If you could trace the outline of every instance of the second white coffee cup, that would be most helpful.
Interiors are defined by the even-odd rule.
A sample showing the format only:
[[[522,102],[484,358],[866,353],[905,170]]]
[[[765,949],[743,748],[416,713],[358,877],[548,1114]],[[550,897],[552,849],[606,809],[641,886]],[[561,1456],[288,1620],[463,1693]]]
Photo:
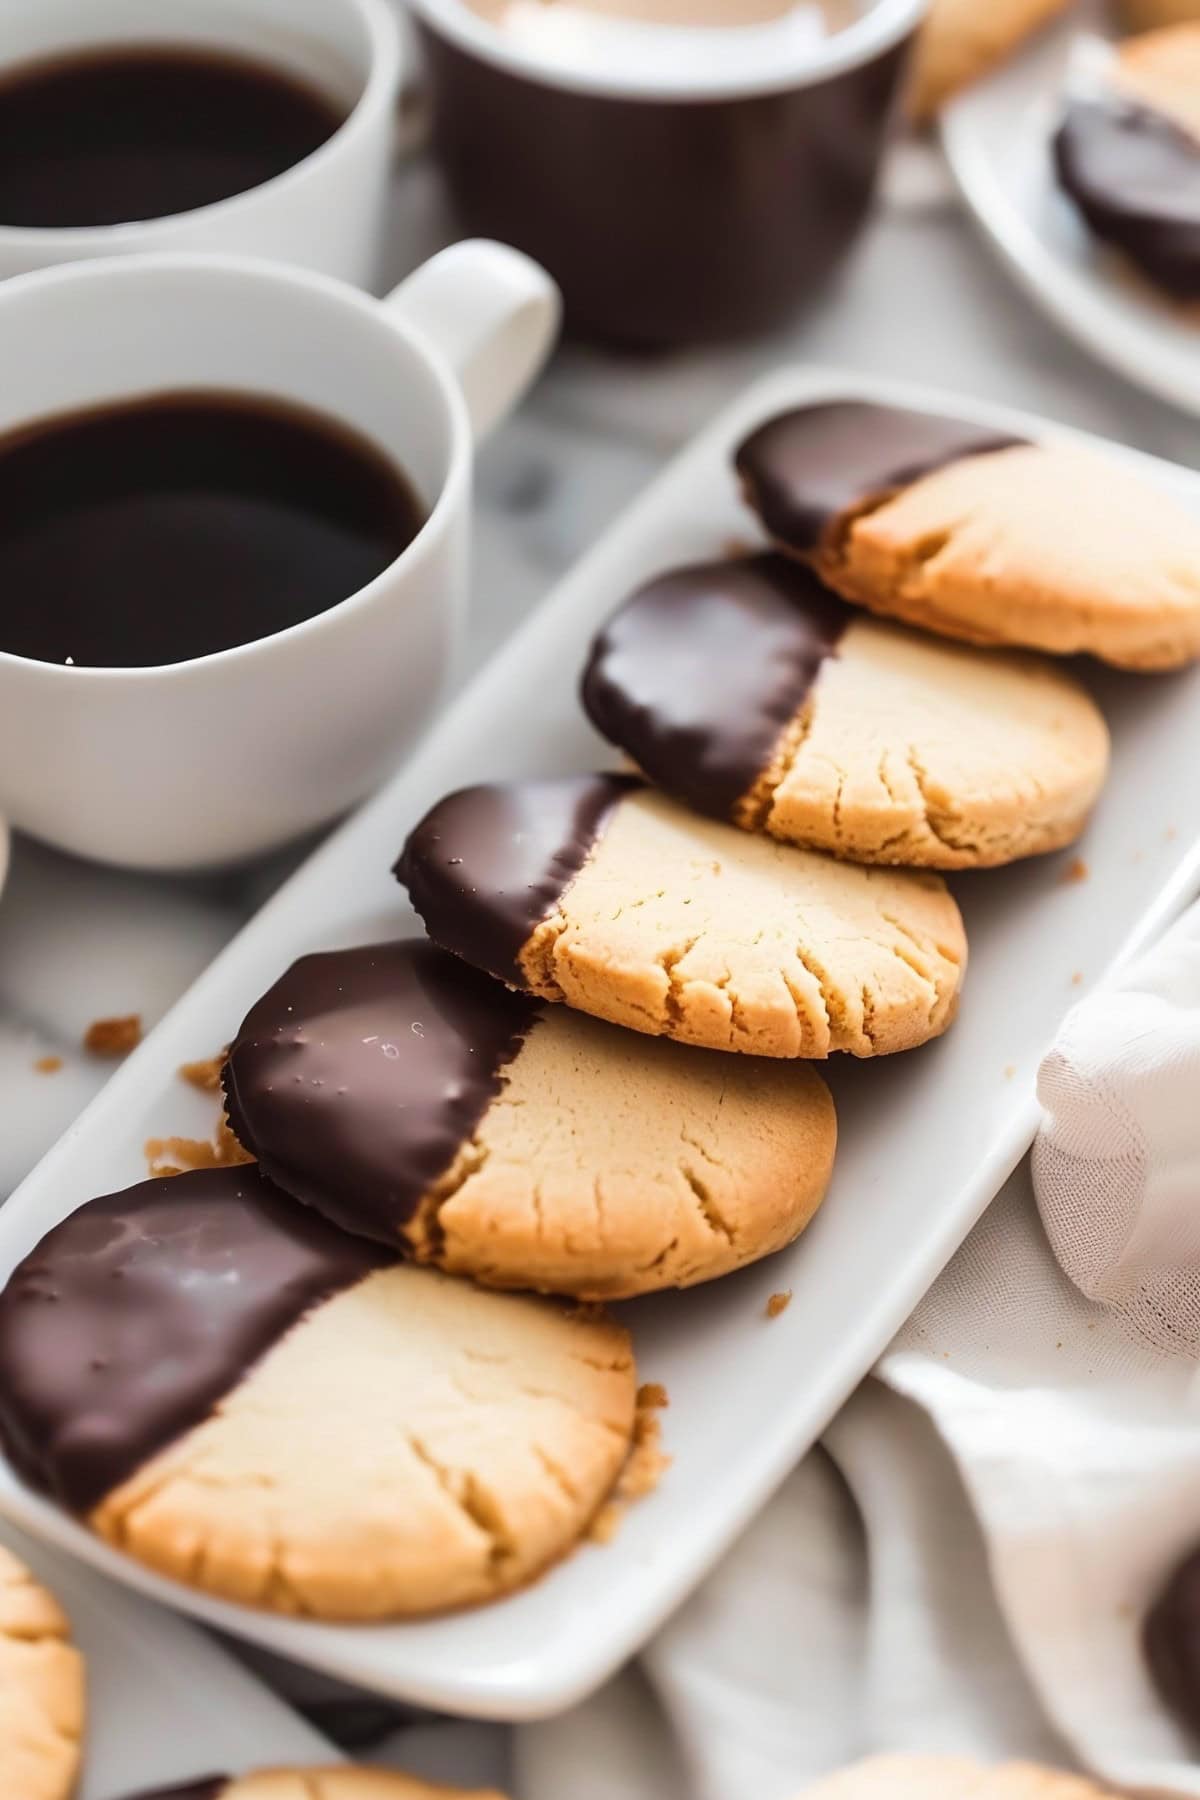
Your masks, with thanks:
[[[43,59],[147,45],[241,56],[309,84],[344,111],[343,123],[324,144],[284,172],[254,187],[193,210],[127,223],[76,228],[29,228],[0,224],[0,278],[85,258],[148,252],[228,252],[283,260],[369,287],[378,280],[396,132],[396,104],[404,61],[399,26],[390,0],[170,0],[36,0],[0,0],[0,75]]]
[[[0,816],[61,848],[109,862],[157,870],[211,866],[267,850],[337,815],[377,783],[427,721],[442,691],[465,613],[473,444],[518,400],[552,348],[560,317],[557,289],[536,263],[499,244],[471,240],[441,253],[381,302],[325,277],[249,259],[173,256],[101,260],[21,277],[0,285],[0,431],[119,399],[183,390],[234,391],[291,402],[339,420],[376,445],[406,473],[421,502],[426,521],[403,553],[373,581],[340,604],[275,634],[189,661],[149,667],[85,669],[0,653]]]

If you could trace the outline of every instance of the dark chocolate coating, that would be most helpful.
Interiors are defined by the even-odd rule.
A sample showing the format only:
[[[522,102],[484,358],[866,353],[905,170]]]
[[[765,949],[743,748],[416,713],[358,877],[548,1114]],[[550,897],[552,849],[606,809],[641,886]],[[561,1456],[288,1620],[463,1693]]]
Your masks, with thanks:
[[[1072,101],[1054,138],[1054,157],[1059,183],[1073,200],[1096,236],[1125,253],[1154,283],[1181,301],[1200,299],[1200,140],[1169,116],[1138,100],[1115,93]]]
[[[1143,1647],[1149,1670],[1164,1704],[1182,1726],[1200,1741],[1200,1547],[1192,1551],[1173,1571],[1144,1620]]]
[[[518,958],[534,928],[551,913],[587,858],[621,796],[640,785],[634,778],[603,774],[482,785],[460,790],[437,803],[410,833],[394,870],[434,941],[513,986],[525,985]]]
[[[747,499],[774,540],[794,551],[816,550],[829,527],[845,512],[901,488],[964,457],[1012,447],[1026,440],[993,432],[961,420],[865,402],[842,400],[793,409],[769,420],[744,439],[734,456]]]
[[[582,698],[589,717],[603,735],[626,751],[656,785],[704,814],[728,819],[769,765],[780,738],[804,702],[826,657],[834,653],[851,611],[810,572],[786,556],[765,554],[739,560],[689,567],[666,573],[634,593],[596,639],[583,679]]]
[[[85,1513],[165,1446],[202,1420],[279,1338],[313,1306],[391,1260],[379,1247],[341,1232],[279,1192],[251,1166],[200,1171],[151,1181],[87,1203],[48,1233],[14,1272],[0,1296],[0,1440],[21,1478],[76,1512]]]
[[[623,98],[581,91],[519,74],[475,54],[417,20],[432,103],[432,143],[465,234],[497,237],[526,251],[548,268],[563,291],[570,328],[636,347],[658,347],[755,335],[793,319],[797,307],[824,287],[863,225],[870,207],[908,47],[904,42],[826,78],[722,99]]]
[[[139,1791],[136,1795],[129,1796],[127,1800],[216,1800],[227,1789],[231,1778],[227,1776],[214,1776],[170,1787]]]
[[[230,1123],[270,1179],[341,1226],[393,1245],[425,1194],[470,1137],[502,1085],[499,1070],[514,1057],[542,1008],[426,942],[417,939],[304,957],[292,966],[249,1012],[231,1046],[223,1077]]]

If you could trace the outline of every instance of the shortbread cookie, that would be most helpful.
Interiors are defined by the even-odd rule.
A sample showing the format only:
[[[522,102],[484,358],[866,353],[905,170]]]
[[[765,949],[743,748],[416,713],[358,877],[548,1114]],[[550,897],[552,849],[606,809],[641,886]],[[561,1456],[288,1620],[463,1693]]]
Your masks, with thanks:
[[[518,988],[638,1031],[708,1048],[772,1057],[823,1057],[839,1049],[865,1057],[911,1048],[943,1032],[953,1017],[966,951],[961,918],[941,879],[931,875],[854,866],[702,819],[628,778],[598,775],[466,789],[438,803],[410,835],[396,870],[435,941]]]
[[[982,653],[856,613],[795,560],[772,554],[672,571],[637,591],[595,641],[583,683],[583,702],[594,724],[661,789],[709,816],[856,861],[952,869],[995,865],[1067,845],[1078,835],[1105,779],[1109,740],[1103,717],[1080,685],[1051,664],[1026,654]]]
[[[1119,21],[1127,30],[1140,33],[1171,25],[1200,21],[1200,0],[1116,0],[1116,10]]]
[[[1175,300],[1187,304],[1200,301],[1200,23],[1178,25],[1129,40],[1116,50],[1106,76],[1069,98],[1053,144],[1058,180],[1097,237],[1125,255],[1149,280]]]
[[[1088,652],[1119,666],[1146,669],[1175,667],[1200,654],[1200,519],[1113,460],[1064,444],[1040,445],[1005,439],[962,422],[849,400],[796,409],[768,421],[740,444],[735,461],[748,499],[779,548],[810,563],[825,582],[854,604],[954,638],[990,645],[1017,645],[1059,653]]]
[[[158,1788],[132,1796],[129,1800],[506,1800],[495,1790],[467,1790],[429,1782],[405,1774],[374,1768],[343,1767],[263,1770],[239,1777],[216,1776],[166,1788]]]
[[[808,1067],[748,1062],[645,1038],[510,990],[428,943],[414,940],[306,957],[293,966],[251,1011],[232,1043],[224,1076],[230,1119],[269,1177],[337,1223],[489,1285],[532,1288],[589,1299],[620,1297],[712,1279],[784,1246],[809,1223],[828,1186],[837,1135],[832,1101],[821,1079]]]
[[[22,1800],[64,1800],[75,1791],[84,1721],[84,1662],[70,1640],[70,1625],[59,1604],[8,1549],[0,1545],[0,1794]]]
[[[917,40],[908,98],[909,115],[920,123],[928,122],[952,95],[1004,62],[1032,33],[1065,11],[1071,0],[933,0]]]
[[[990,1766],[957,1756],[924,1756],[898,1753],[873,1757],[841,1770],[802,1791],[797,1800],[1117,1800],[1113,1792],[1068,1771],[1019,1762]]]
[[[157,1571],[231,1600],[293,1614],[364,1620],[411,1615],[494,1598],[529,1579],[577,1541],[615,1481],[632,1441],[636,1380],[627,1334],[602,1317],[582,1317],[540,1300],[493,1294],[402,1263],[368,1240],[343,1233],[244,1166],[155,1180],[85,1205],[47,1235],[0,1293],[0,1437],[21,1477],[78,1513],[100,1536]]]

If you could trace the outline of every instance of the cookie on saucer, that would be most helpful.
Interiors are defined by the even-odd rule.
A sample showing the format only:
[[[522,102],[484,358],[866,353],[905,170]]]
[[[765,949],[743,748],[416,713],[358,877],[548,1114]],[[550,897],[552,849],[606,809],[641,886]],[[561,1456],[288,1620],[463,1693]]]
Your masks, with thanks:
[[[0,1793],[21,1800],[65,1800],[74,1792],[79,1768],[84,1723],[85,1685],[83,1658],[71,1642],[70,1623],[56,1600],[6,1547],[0,1545]]]
[[[952,419],[858,400],[799,407],[769,420],[742,441],[735,459],[746,497],[779,549],[802,559],[844,598],[864,608],[949,637],[984,645],[1022,646],[1061,654],[1086,652],[1122,667],[1164,670],[1200,655],[1200,519],[1117,462],[1067,444],[1026,443]]]
[[[966,1757],[899,1754],[876,1756],[832,1774],[804,1790],[797,1800],[1116,1800],[1115,1794],[1087,1779],[1063,1770],[1016,1762],[987,1767]]]
[[[622,1297],[712,1279],[784,1246],[809,1223],[828,1186],[837,1136],[833,1103],[822,1080],[805,1065],[750,1063],[641,1036],[509,989],[423,940],[411,940],[303,957],[254,1005],[232,1042],[223,1076],[230,1121],[271,1180],[331,1220],[454,1273],[497,1286],[539,1289],[589,1299]]]
[[[931,874],[850,865],[700,817],[629,777],[592,775],[474,787],[457,792],[435,805],[409,836],[396,870],[433,940],[512,986],[640,1032],[706,1048],[782,1058],[822,1058],[839,1049],[866,1057],[912,1048],[944,1032],[954,1014],[967,951],[961,917],[942,880]]]
[[[1097,238],[1119,251],[1167,297],[1190,307],[1200,300],[1200,19],[1147,33],[1121,43],[1098,69],[1069,95],[1053,147],[1057,178]]]
[[[986,654],[856,612],[795,559],[768,554],[670,571],[633,594],[594,643],[582,686],[583,703],[596,728],[628,754],[655,785],[706,815],[855,861],[949,869],[991,866],[1064,846],[1078,837],[1104,780],[1109,736],[1101,714],[1079,683],[1044,659],[1017,653]]]
[[[369,1239],[344,1233],[276,1188],[251,1167],[207,1170],[149,1182],[84,1205],[49,1233],[15,1271],[0,1297],[0,1438],[21,1478],[76,1513],[105,1540],[158,1572],[227,1599],[290,1614],[349,1620],[397,1618],[493,1599],[528,1581],[577,1542],[614,1483],[631,1445],[637,1385],[628,1335],[611,1321],[530,1298],[496,1294],[398,1261]]]
[[[237,1777],[216,1776],[166,1788],[143,1791],[129,1800],[506,1800],[495,1790],[465,1790],[382,1769],[342,1766],[320,1769],[269,1769]]]

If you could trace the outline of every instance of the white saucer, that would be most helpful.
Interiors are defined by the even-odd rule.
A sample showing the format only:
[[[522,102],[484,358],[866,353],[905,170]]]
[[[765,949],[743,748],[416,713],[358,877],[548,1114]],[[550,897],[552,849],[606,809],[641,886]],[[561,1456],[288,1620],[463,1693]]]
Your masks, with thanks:
[[[1200,322],[1190,322],[1136,278],[1112,253],[1097,244],[1055,181],[1049,145],[1060,114],[1061,85],[1071,43],[1081,30],[1102,30],[1102,9],[1093,1],[1038,40],[1017,59],[955,100],[943,115],[942,142],[958,187],[983,231],[1033,299],[1092,354],[1141,387],[1186,410],[1200,413]]]

